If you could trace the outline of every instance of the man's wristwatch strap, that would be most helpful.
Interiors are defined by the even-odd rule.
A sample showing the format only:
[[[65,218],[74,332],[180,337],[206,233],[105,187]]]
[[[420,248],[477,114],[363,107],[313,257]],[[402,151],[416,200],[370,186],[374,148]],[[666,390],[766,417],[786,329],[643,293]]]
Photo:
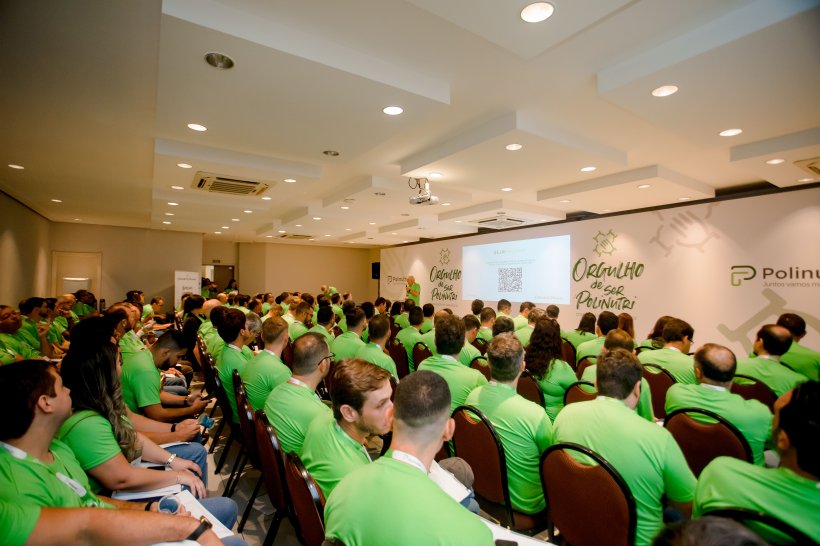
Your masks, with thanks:
[[[196,541],[203,533],[212,528],[212,523],[203,516],[200,519],[200,523],[198,527],[185,539],[187,540]]]

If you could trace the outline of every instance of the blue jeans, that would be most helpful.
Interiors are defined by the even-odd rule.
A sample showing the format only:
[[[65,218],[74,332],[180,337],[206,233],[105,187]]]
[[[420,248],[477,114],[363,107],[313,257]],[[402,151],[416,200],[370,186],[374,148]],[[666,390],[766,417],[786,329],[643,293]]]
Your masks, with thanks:
[[[215,518],[228,528],[232,529],[237,519],[238,509],[237,505],[232,499],[225,497],[214,497],[199,500],[202,506],[214,515]],[[247,544],[237,535],[224,538],[222,543],[231,546],[242,546]]]
[[[181,396],[187,396],[189,393],[187,388],[183,385],[169,385],[167,384],[163,386],[163,391],[176,395]]]
[[[207,488],[208,473],[207,458],[207,451],[203,445],[194,441],[172,446],[165,448],[168,452],[175,454],[179,457],[192,461],[198,465],[202,471],[201,478]]]

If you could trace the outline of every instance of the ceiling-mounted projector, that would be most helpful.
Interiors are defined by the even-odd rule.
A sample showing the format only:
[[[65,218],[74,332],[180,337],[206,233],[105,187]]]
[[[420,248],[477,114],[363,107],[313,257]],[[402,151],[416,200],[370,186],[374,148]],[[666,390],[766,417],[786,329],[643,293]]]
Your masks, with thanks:
[[[418,179],[420,178],[408,178],[408,184],[412,189],[416,189],[420,190],[418,194],[409,198],[409,203],[412,205],[420,205],[424,204],[431,205],[438,203],[439,199],[437,196],[432,195],[429,182],[426,178]]]
[[[432,205],[438,203],[439,199],[437,196],[432,195],[428,193],[423,193],[409,198],[409,203],[413,205],[427,204]]]

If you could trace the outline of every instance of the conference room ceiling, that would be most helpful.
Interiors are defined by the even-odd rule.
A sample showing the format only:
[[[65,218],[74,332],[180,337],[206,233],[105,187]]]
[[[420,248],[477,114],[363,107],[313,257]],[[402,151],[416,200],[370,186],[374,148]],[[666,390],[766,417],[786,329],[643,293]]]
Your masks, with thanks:
[[[540,23],[525,23],[519,15],[527,0],[290,0],[12,1],[0,6],[0,39],[5,46],[0,92],[3,129],[0,133],[0,189],[51,220],[204,233],[206,239],[363,247],[381,246],[476,232],[480,226],[544,223],[581,212],[608,213],[714,197],[715,191],[764,181],[783,188],[820,181],[795,163],[820,156],[820,2],[805,0],[553,0],[554,16]],[[258,195],[228,195],[196,189],[196,181],[209,175],[265,183],[269,188]],[[427,178],[439,203],[411,205],[408,178]],[[236,62],[228,71],[214,68],[203,59],[209,51],[225,54]],[[679,92],[659,99],[651,92],[662,85],[677,85]],[[399,105],[404,113],[390,117],[381,110]],[[726,129],[743,129],[736,137],[719,136]],[[189,122],[208,127],[203,133],[188,129]]]

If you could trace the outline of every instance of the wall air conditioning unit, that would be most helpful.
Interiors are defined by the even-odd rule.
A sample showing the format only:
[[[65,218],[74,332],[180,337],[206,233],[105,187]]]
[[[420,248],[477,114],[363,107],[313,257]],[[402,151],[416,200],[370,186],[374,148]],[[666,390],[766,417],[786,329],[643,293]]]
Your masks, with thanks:
[[[197,172],[194,178],[193,184],[193,188],[206,192],[233,195],[257,196],[263,193],[269,189],[270,185],[262,181],[223,176],[211,173]]]
[[[799,168],[803,170],[808,173],[812,177],[820,177],[820,157],[815,157],[815,158],[796,161],[794,164]]]
[[[527,223],[525,220],[508,216],[504,213],[499,213],[494,217],[487,218],[468,222],[471,224],[475,225],[480,228],[497,229],[503,229],[521,226]]]

